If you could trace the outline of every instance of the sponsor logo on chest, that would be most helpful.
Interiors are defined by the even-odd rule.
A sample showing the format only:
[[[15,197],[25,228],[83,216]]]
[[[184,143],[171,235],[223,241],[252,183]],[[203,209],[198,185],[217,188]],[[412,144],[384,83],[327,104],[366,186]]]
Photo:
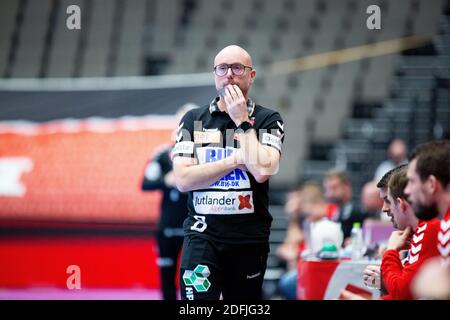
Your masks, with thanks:
[[[248,214],[254,212],[253,197],[252,191],[244,191],[242,192],[193,192],[193,204],[196,212],[202,214]]]
[[[222,137],[221,132],[216,130],[210,130],[206,131],[194,131],[194,143],[199,144],[213,143],[216,144],[221,143]]]
[[[223,190],[234,189],[248,189],[251,187],[249,178],[247,173],[240,169],[233,169],[230,173],[223,177],[221,179],[210,185],[210,189],[219,189]],[[224,148],[216,147],[202,147],[197,149],[197,155],[199,163],[202,164],[218,161],[230,156],[237,150],[231,147]]]

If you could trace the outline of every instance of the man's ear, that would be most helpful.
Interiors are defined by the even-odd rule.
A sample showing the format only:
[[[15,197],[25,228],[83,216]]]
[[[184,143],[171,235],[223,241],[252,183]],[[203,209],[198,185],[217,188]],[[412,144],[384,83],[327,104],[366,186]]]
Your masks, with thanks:
[[[256,77],[256,70],[254,69],[251,70],[251,76],[250,81],[253,85],[254,80]]]
[[[433,175],[428,176],[428,177],[425,185],[428,193],[431,194],[437,192],[440,186],[440,183],[434,175]]]
[[[406,203],[405,199],[398,197],[397,196],[396,200],[399,204],[401,211],[404,212],[406,211]]]

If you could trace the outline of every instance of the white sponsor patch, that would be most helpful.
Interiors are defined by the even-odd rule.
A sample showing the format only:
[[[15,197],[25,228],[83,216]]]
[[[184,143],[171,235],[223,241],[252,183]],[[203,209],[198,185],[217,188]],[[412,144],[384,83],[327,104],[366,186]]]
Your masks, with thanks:
[[[249,178],[248,174],[240,169],[235,169],[219,180],[212,184],[211,184],[209,188],[214,189],[226,190],[231,189],[248,189],[251,187]],[[201,147],[196,149],[199,164],[204,164],[206,163],[218,161],[230,156],[236,151],[236,148],[226,147],[228,148],[214,147]]]
[[[172,150],[172,155],[179,154],[193,154],[194,152],[194,142],[188,141],[182,141],[184,142],[179,142],[175,144],[174,148]]]
[[[254,212],[253,197],[252,191],[245,191],[241,192],[193,192],[193,203],[195,211],[200,214],[248,214]]]
[[[232,155],[236,150],[236,148],[228,147],[224,148],[220,147],[198,147],[196,148],[197,154],[197,156],[199,164],[203,164],[217,161],[222,160]]]
[[[246,172],[239,169],[235,169],[221,179],[210,185],[209,189],[218,189],[222,190],[235,189],[250,189],[250,181],[248,176]]]
[[[194,131],[194,142],[197,143],[201,144],[212,143],[220,143],[221,141],[222,135],[221,137],[221,132],[217,131],[212,131],[214,132],[208,131],[206,132]]]
[[[263,133],[261,143],[269,145],[274,147],[281,151],[281,139],[278,137],[274,135],[267,133]]]

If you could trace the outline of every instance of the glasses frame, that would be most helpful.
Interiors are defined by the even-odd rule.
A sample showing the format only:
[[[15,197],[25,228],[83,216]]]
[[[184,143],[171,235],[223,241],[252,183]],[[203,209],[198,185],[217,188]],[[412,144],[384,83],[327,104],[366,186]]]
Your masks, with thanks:
[[[215,66],[214,67],[214,72],[216,76],[221,77],[222,77],[228,74],[228,70],[231,69],[232,74],[236,76],[241,76],[245,73],[245,69],[248,68],[252,70],[253,70],[253,68],[252,66],[248,66],[240,63],[234,63],[230,64],[224,63],[222,63]],[[239,65],[244,67],[244,71],[240,74],[235,74],[232,67],[234,65]],[[226,64],[227,68],[226,72],[222,75],[217,74],[217,68],[220,66],[222,66]]]

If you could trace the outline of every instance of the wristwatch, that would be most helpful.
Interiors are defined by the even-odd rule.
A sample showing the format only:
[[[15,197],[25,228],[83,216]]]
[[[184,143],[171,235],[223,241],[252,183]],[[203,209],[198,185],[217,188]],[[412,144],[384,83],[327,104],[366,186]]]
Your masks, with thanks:
[[[237,129],[241,129],[245,132],[250,129],[254,128],[253,127],[250,122],[246,121],[242,122],[237,128]]]

